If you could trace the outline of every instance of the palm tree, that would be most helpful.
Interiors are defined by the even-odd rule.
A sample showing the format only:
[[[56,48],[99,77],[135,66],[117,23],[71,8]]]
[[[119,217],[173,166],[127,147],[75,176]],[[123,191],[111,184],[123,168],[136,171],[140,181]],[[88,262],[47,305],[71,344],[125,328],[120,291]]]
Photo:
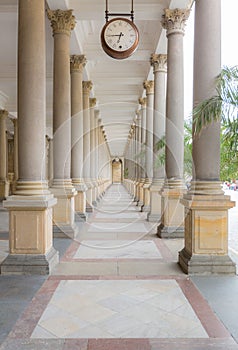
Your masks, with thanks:
[[[230,68],[224,67],[219,75],[216,79],[216,95],[199,103],[193,110],[193,134],[198,134],[201,130],[204,127],[213,121],[221,120],[221,179],[224,180],[230,178],[238,178],[238,65]]]

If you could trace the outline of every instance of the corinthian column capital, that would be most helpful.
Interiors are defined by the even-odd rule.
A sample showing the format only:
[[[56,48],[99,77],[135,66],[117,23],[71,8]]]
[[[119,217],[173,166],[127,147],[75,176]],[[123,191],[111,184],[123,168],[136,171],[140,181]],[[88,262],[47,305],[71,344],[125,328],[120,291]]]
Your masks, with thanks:
[[[162,17],[162,21],[161,21],[163,28],[167,30],[167,36],[170,34],[177,32],[183,34],[184,34],[184,29],[186,24],[186,20],[188,19],[190,13],[190,9],[181,9],[175,8],[177,9],[165,9],[164,12],[165,12],[163,16]]]
[[[66,10],[66,11],[58,9],[59,10],[49,10],[48,8],[47,13],[48,17],[51,23],[51,27],[53,28],[53,35],[58,34],[66,34],[70,36],[71,32],[74,28],[76,24],[75,16],[72,15],[73,10]]]
[[[138,100],[139,104],[143,107],[147,106],[146,105],[147,100],[145,96],[144,98],[139,98]]]
[[[1,118],[6,119],[7,118],[9,113],[8,112],[8,111],[4,109],[0,109],[0,119],[3,119]]]
[[[96,98],[91,98],[89,99],[90,107],[90,108],[94,108],[96,106],[97,100]]]
[[[154,72],[155,73],[159,71],[162,72],[167,72],[167,55],[165,54],[155,54],[155,53],[151,55],[151,59],[150,60],[151,66],[153,66]]]
[[[145,90],[146,88],[146,92],[147,96],[149,94],[153,94],[154,92],[154,81],[152,80],[148,81],[144,81],[143,86]]]
[[[91,90],[93,85],[92,82],[93,81],[84,81],[82,82],[83,88],[83,93],[89,94]]]
[[[70,58],[70,68],[71,72],[75,71],[79,71],[81,73],[87,62],[86,57],[85,55],[71,55]]]

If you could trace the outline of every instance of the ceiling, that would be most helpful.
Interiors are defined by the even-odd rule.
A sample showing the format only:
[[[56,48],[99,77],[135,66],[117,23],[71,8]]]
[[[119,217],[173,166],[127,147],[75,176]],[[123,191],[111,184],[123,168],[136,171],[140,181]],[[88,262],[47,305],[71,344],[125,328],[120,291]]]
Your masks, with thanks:
[[[139,46],[136,52],[126,60],[116,60],[107,56],[100,46],[100,33],[105,21],[105,0],[48,0],[47,4],[50,9],[73,9],[77,24],[71,36],[70,54],[85,54],[87,61],[84,72],[84,80],[91,80],[94,85],[90,95],[97,99],[97,108],[100,112],[100,117],[105,130],[110,151],[112,156],[123,156],[130,128],[139,107],[138,99],[144,95],[143,80],[153,79],[153,74],[150,65],[150,57],[152,53],[166,53],[166,37],[160,23],[164,8],[185,8],[191,5],[192,0],[134,0],[135,23],[139,29],[140,37]],[[0,0],[0,32],[6,34],[0,36],[0,92],[8,96],[5,108],[13,115],[17,115],[17,0]],[[46,52],[47,74],[46,78],[47,86],[47,133],[52,134],[52,117],[53,75],[53,43],[52,30],[48,19],[46,19]],[[131,0],[108,0],[110,12],[116,12],[129,13],[131,9]]]

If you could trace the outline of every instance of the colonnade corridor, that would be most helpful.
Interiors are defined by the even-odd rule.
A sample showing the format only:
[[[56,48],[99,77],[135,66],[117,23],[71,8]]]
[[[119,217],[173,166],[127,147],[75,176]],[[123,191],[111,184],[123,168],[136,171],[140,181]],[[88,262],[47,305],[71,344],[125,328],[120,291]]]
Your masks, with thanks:
[[[60,251],[60,262],[49,276],[2,276],[0,282],[2,329],[0,333],[1,349],[47,349],[112,350],[202,349],[238,349],[237,344],[230,333],[213,311],[199,290],[192,278],[182,273],[177,263],[178,250],[183,247],[183,239],[160,239],[156,234],[156,225],[146,220],[146,213],[140,212],[138,207],[122,184],[112,184],[86,221],[77,222],[77,234],[74,240],[67,238],[54,238],[54,247]],[[216,282],[222,281],[220,276]]]

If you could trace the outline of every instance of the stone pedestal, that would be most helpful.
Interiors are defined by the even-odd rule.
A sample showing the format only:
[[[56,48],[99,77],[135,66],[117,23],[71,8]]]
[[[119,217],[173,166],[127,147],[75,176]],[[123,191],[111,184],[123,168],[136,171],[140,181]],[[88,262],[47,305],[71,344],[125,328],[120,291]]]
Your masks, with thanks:
[[[190,274],[202,274],[206,275],[211,274],[235,274],[236,270],[235,265],[228,255],[228,209],[229,209],[235,206],[235,202],[231,202],[229,196],[222,195],[198,195],[189,194],[184,196],[181,202],[185,207],[185,247],[179,254],[179,263],[184,272]]]
[[[142,211],[145,212],[149,212],[150,210],[150,188],[152,183],[152,179],[147,178],[146,177],[145,182],[143,186],[143,192],[144,190],[143,196],[144,200],[144,204],[142,208]]]
[[[184,237],[184,209],[180,201],[180,200],[186,191],[185,187],[181,181],[173,181],[171,180],[166,182],[161,192],[162,200],[162,207],[161,224],[159,225],[157,233],[160,238],[179,238]]]
[[[10,253],[1,265],[1,274],[49,274],[54,266],[57,264],[59,259],[58,254],[52,245],[52,207],[56,204],[56,200],[53,195],[39,196],[14,196],[8,197],[3,206],[8,209],[9,213],[10,228],[9,232],[10,240]]]
[[[75,237],[74,223],[75,217],[75,196],[77,195],[77,191],[75,189],[72,185],[71,178],[68,182],[66,180],[62,182],[61,180],[58,181],[54,179],[53,188],[52,186],[51,191],[57,199],[57,205],[53,209],[54,237],[64,237],[66,236],[71,238]]]
[[[160,191],[161,191],[164,183],[164,180],[154,180],[151,185],[150,190],[150,212],[147,217],[148,221],[153,222],[160,222],[161,218],[162,206],[162,199]]]

